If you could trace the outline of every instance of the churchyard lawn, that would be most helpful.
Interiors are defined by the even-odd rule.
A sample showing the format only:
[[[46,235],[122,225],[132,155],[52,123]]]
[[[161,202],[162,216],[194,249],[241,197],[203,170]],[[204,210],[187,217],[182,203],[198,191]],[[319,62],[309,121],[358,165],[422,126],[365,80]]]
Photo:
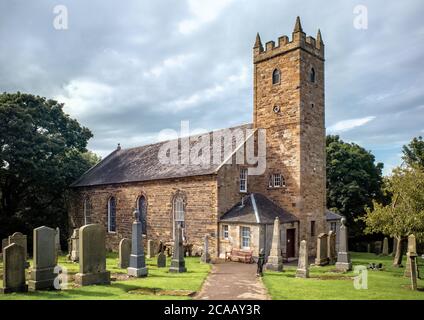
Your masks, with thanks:
[[[146,259],[146,264],[148,268],[148,277],[144,278],[132,278],[128,279],[126,269],[121,269],[117,267],[118,258],[116,253],[108,253],[107,258],[107,270],[111,272],[112,281],[110,285],[98,285],[79,287],[75,287],[72,278],[67,290],[57,291],[42,291],[23,293],[16,293],[0,295],[0,300],[55,299],[106,299],[115,300],[122,299],[129,300],[140,299],[144,300],[169,299],[192,299],[189,292],[199,291],[210,269],[210,265],[199,262],[200,258],[188,257],[185,259],[188,272],[184,273],[169,273],[170,258],[167,258],[167,268],[156,268],[156,257],[151,259]],[[71,277],[79,271],[79,264],[68,261],[65,256],[60,256],[58,264],[66,268]],[[3,267],[0,263],[0,272],[2,273]],[[31,259],[29,264],[33,265]]]
[[[357,253],[351,252],[352,266],[361,265],[368,267],[368,263],[382,263],[385,269],[381,271],[375,271],[368,269],[368,289],[355,289],[353,277],[358,276],[353,271],[346,273],[335,273],[335,265],[320,267],[310,267],[310,278],[306,279],[295,278],[296,266],[284,266],[285,271],[281,273],[269,271],[265,271],[263,281],[272,299],[281,300],[300,300],[304,299],[309,300],[387,300],[391,299],[396,300],[424,300],[424,280],[418,280],[418,287],[422,291],[412,291],[409,289],[410,279],[403,277],[404,268],[393,268],[392,265],[393,258],[389,256],[384,257],[369,253]],[[419,256],[418,261],[420,265],[420,274],[424,276],[424,261]],[[406,265],[406,258],[404,257],[403,265]]]

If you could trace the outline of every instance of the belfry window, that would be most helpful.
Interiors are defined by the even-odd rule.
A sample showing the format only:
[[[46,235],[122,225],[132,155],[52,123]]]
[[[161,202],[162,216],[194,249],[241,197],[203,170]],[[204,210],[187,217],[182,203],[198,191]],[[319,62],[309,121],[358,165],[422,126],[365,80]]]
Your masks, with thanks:
[[[280,71],[278,69],[274,69],[272,76],[272,83],[273,85],[281,83],[280,82]]]
[[[310,73],[310,81],[313,83],[315,83],[316,79],[316,76],[314,68],[311,68]]]

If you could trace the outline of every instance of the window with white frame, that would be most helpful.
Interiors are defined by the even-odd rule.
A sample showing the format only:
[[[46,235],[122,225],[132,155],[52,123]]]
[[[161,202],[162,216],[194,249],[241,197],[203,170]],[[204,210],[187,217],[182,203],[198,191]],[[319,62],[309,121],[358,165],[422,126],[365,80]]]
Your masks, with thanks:
[[[223,239],[228,240],[229,238],[229,226],[227,225],[223,225],[222,230],[222,235]]]
[[[250,228],[248,227],[241,227],[241,247],[244,249],[249,249],[250,247]]]
[[[108,232],[116,232],[116,201],[114,197],[110,197],[108,201]]]
[[[174,207],[174,227],[173,232],[174,240],[176,235],[176,233],[179,225],[180,227],[184,229],[185,217],[184,206],[184,199],[180,196],[176,196],[174,200],[173,209]],[[184,237],[184,230],[183,231],[183,239]]]
[[[286,186],[284,177],[280,174],[273,174],[269,176],[269,183],[268,187],[271,188],[277,188],[284,187]]]
[[[243,168],[241,169],[240,170],[240,192],[247,192],[247,181],[248,169],[244,168]]]

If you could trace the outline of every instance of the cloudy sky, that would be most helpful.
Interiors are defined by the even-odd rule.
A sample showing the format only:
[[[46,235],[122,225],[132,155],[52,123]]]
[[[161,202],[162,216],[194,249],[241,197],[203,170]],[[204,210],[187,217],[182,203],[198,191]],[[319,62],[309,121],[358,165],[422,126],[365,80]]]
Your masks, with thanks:
[[[250,122],[252,117],[252,47],[258,31],[264,43],[285,34],[291,36],[296,16],[301,16],[304,32],[314,37],[320,27],[326,47],[326,124],[328,133],[339,134],[345,141],[353,141],[372,151],[385,165],[385,173],[400,162],[401,146],[415,136],[424,135],[424,6],[421,1],[361,1],[203,0],[112,1],[62,0],[0,0],[0,91],[34,93],[64,102],[66,112],[93,131],[94,135],[88,147],[104,157],[120,142],[124,148],[157,141],[159,132],[165,128],[178,129],[182,120],[189,120],[191,128],[210,130]],[[357,5],[365,5],[368,11],[368,29],[356,29],[354,23],[359,15],[353,11]],[[55,25],[66,26],[57,16],[63,12],[63,4],[68,14],[67,29],[56,29]]]

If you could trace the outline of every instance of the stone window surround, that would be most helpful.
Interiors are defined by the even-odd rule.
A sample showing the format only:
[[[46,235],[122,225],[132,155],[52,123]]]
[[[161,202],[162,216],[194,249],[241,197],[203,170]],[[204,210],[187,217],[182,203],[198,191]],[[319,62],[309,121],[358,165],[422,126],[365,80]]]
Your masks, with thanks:
[[[115,234],[116,232],[117,227],[116,222],[116,215],[117,211],[116,209],[117,201],[115,196],[112,195],[108,197],[107,204],[107,229],[108,233]],[[114,226],[114,230],[111,230],[111,202],[112,198],[114,201],[114,219],[115,217]]]
[[[222,227],[222,239],[225,240],[229,240],[229,225],[227,224],[223,224]]]
[[[175,217],[175,213],[176,209],[175,206],[177,199],[181,199],[182,201],[182,208],[184,216],[183,227],[182,226],[183,238],[184,242],[186,240],[185,233],[186,235],[185,228],[186,230],[185,222],[185,218],[187,203],[187,197],[185,192],[181,190],[177,190],[173,195],[171,199],[171,210],[170,215],[172,230],[172,235],[174,240],[175,238],[175,228],[176,224]]]
[[[251,244],[251,229],[249,226],[245,226],[241,225],[240,228],[240,245],[241,249],[250,250]],[[245,241],[246,240],[248,245],[245,245]]]
[[[316,72],[314,66],[312,66],[310,67],[309,76],[309,81],[312,83],[316,83]]]
[[[275,68],[272,73],[272,85],[279,85],[281,82],[281,71],[277,68]],[[275,78],[277,75],[276,73],[278,73],[278,80]]]

